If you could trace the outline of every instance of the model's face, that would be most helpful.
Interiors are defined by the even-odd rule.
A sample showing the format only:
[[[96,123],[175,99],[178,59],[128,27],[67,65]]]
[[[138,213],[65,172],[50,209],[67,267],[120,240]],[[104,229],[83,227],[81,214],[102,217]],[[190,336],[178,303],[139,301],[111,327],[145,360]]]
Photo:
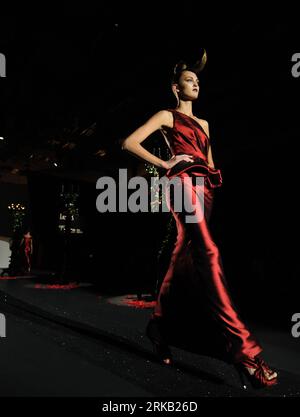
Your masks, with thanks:
[[[199,94],[199,80],[196,74],[191,71],[183,71],[181,75],[177,84],[174,84],[174,87],[180,99],[185,100],[192,100],[192,101],[197,99]]]

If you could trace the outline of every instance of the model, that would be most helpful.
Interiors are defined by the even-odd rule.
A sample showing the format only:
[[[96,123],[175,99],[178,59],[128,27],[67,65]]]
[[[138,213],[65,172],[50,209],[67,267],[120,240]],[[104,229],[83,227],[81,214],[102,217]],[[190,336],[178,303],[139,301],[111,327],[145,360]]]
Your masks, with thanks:
[[[193,114],[192,105],[199,95],[199,73],[204,68],[207,58],[205,50],[201,60],[192,65],[182,61],[175,65],[171,86],[177,100],[177,108],[159,111],[123,141],[122,148],[136,156],[166,171],[165,175],[170,179],[175,177],[179,179],[184,195],[195,207],[196,221],[191,222],[187,220],[191,212],[186,210],[184,204],[182,211],[175,211],[174,200],[170,192],[168,205],[177,224],[177,241],[171,257],[170,264],[161,286],[156,305],[147,326],[146,332],[152,343],[157,356],[165,365],[172,365],[173,361],[171,351],[165,337],[164,318],[167,314],[169,296],[177,271],[187,264],[187,259],[191,259],[193,270],[186,268],[186,273],[193,273],[193,278],[201,291],[205,293],[206,310],[216,323],[220,331],[225,337],[225,348],[243,379],[247,379],[254,387],[264,387],[274,385],[277,381],[277,373],[271,369],[259,355],[262,348],[240,317],[231,297],[225,277],[219,249],[213,239],[208,225],[213,201],[214,189],[222,184],[221,171],[214,166],[208,121],[198,118]],[[149,135],[158,130],[162,131],[173,158],[164,161],[145,149],[141,144]],[[194,180],[202,176],[203,183]]]

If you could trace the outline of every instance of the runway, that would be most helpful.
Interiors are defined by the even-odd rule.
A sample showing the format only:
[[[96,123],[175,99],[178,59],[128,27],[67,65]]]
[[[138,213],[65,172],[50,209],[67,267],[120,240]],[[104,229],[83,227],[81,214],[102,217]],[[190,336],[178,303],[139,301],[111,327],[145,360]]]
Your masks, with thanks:
[[[175,362],[174,366],[169,368],[157,362],[151,346],[144,332],[153,303],[144,295],[142,300],[137,300],[135,294],[99,294],[92,285],[85,283],[59,289],[43,282],[37,277],[9,280],[0,280],[0,311],[6,317],[6,337],[0,339],[1,358],[4,358],[0,380],[1,397],[150,397],[194,398],[221,397],[300,397],[300,374],[299,341],[280,329],[273,329],[251,324],[265,348],[264,354],[268,361],[280,372],[280,383],[271,389],[253,390],[245,391],[241,389],[238,376],[232,366],[215,358],[195,354],[172,346]]]

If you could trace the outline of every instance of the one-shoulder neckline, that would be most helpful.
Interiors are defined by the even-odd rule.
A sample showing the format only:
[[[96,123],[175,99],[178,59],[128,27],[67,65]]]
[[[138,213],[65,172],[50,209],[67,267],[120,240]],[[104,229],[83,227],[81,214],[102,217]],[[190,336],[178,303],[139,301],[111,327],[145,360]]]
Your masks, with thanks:
[[[209,138],[203,127],[192,117],[186,114],[175,109],[169,109],[183,115],[194,121],[197,125],[198,126],[199,126],[202,131],[206,136],[209,140]]]

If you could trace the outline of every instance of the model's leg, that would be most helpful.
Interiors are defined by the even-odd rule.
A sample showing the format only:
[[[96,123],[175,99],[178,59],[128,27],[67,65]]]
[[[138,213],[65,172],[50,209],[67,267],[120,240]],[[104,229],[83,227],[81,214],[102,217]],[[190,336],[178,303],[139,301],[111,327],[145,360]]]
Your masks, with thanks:
[[[184,197],[196,205],[195,215],[196,221],[188,222],[191,213],[184,210],[173,214],[176,220],[178,232],[178,237],[171,264],[162,286],[156,311],[160,313],[163,309],[163,301],[169,290],[170,284],[174,277],[175,266],[181,260],[179,255],[183,250],[183,246],[187,241],[191,251],[194,264],[196,282],[200,290],[206,294],[206,308],[210,316],[214,319],[227,340],[227,350],[239,368],[255,386],[271,386],[277,382],[277,373],[271,370],[268,365],[257,355],[263,350],[239,316],[237,310],[232,301],[225,277],[220,252],[211,235],[208,225],[213,202],[213,190],[209,188],[206,180],[204,187],[183,181]],[[165,349],[164,356],[170,356],[166,345],[162,337],[161,344]],[[184,174],[181,175],[182,180],[188,175]],[[152,316],[160,318],[159,314]],[[163,331],[159,330],[160,335]]]
[[[178,274],[180,269],[184,268],[185,249],[188,243],[184,226],[180,221],[177,214],[173,210],[169,200],[170,190],[166,189],[166,200],[169,208],[176,222],[177,232],[177,237],[171,257],[168,269],[161,284],[155,307],[152,313],[145,332],[152,342],[155,352],[161,361],[168,365],[172,364],[172,355],[168,345],[166,334],[167,330],[166,326],[166,318],[173,308],[170,302],[170,289],[173,287],[175,275]]]
[[[163,317],[165,312],[168,307],[168,303],[170,287],[176,272],[182,265],[184,256],[184,251],[188,243],[186,231],[184,226],[180,220],[177,214],[173,209],[172,204],[167,204],[175,220],[177,229],[177,237],[175,245],[173,250],[168,268],[160,288],[157,300],[152,316],[159,317]],[[168,198],[169,194],[169,190],[166,191],[167,197],[167,201],[169,202]]]
[[[27,272],[30,272],[31,270],[31,265],[30,252],[26,250],[25,253],[27,264]]]
[[[210,216],[213,199],[213,190],[209,187],[206,179],[204,186],[194,185],[188,182],[184,187],[188,198],[196,200],[198,207],[197,221],[193,223],[187,223],[185,215],[180,217],[182,221],[186,226],[186,231],[191,238],[192,255],[196,270],[196,276],[201,288],[205,293],[207,302],[206,306],[209,312],[222,330],[227,342],[227,349],[240,370],[242,370],[254,386],[259,387],[271,386],[277,382],[277,373],[269,368],[269,366],[258,356],[262,349],[247,327],[240,318],[237,309],[233,303],[227,283],[225,278],[222,260],[219,250],[212,237],[208,225],[208,220]]]
[[[182,227],[191,238],[191,251],[196,271],[196,275],[197,285],[205,295],[207,302],[206,308],[211,316],[220,327],[227,341],[227,350],[236,362],[248,357],[254,357],[263,350],[240,318],[231,298],[230,292],[225,278],[221,256],[218,248],[212,237],[211,233],[208,226],[208,220],[210,216],[213,199],[213,190],[208,188],[207,183],[203,186],[185,182],[184,185],[184,191],[186,198],[196,204],[197,210],[194,211],[196,221],[188,223],[186,218],[191,214],[185,211],[179,214],[179,219]]]

